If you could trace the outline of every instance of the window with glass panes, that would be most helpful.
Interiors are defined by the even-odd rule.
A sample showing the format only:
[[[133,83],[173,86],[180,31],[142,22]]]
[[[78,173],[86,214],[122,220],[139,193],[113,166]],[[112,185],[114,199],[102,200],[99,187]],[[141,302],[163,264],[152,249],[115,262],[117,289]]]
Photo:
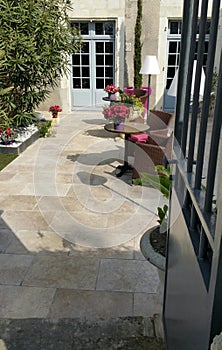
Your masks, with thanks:
[[[166,89],[170,89],[169,88],[174,77],[177,69],[179,65],[180,51],[181,32],[182,26],[182,21],[178,21],[170,20],[168,23],[168,53],[167,70],[166,85]],[[210,27],[210,20],[209,22],[208,20],[206,29],[205,46],[204,52],[203,67],[204,69],[206,66],[208,50],[209,33]],[[196,42],[195,56],[195,60],[197,56],[197,52],[198,42]],[[197,40],[198,38],[199,31],[199,27],[198,25],[197,32]]]

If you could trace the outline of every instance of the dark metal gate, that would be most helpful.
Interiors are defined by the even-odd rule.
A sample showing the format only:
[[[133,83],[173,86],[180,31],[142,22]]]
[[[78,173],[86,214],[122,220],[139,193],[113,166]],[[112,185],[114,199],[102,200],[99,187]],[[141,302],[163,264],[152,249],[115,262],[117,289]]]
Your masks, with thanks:
[[[220,0],[213,0],[209,44],[209,48],[207,61],[204,97],[201,107],[199,101],[199,92],[204,49],[205,30],[207,21],[207,11],[210,1],[206,0],[184,0],[183,21],[176,109],[174,156],[172,163],[172,191],[170,205],[170,227],[168,241],[168,248],[163,317],[167,347],[168,350],[208,350],[214,336],[222,331],[222,247],[221,243],[222,229],[222,186],[218,186],[221,182],[222,157],[220,152],[221,142],[220,136],[222,116],[222,57],[221,53],[222,39],[218,34],[218,27],[220,11]],[[194,93],[192,101],[192,112],[190,109],[191,87],[195,46],[195,40],[198,18],[198,10],[200,14],[198,50]],[[217,92],[212,95],[212,81],[217,76]],[[214,107],[213,116],[209,116],[213,99]],[[215,69],[216,60],[217,62],[217,75]]]

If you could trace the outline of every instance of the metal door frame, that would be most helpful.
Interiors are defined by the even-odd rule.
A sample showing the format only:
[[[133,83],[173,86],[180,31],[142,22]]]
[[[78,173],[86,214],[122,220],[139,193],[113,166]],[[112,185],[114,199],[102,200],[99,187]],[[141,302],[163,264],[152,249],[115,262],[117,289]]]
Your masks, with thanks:
[[[203,50],[205,30],[207,18],[208,0],[202,0],[201,9],[200,38],[198,46],[197,63],[192,111],[190,116],[190,101],[192,74],[195,48],[194,46],[199,6],[199,0],[184,0],[182,37],[176,107],[174,154],[172,165],[172,190],[170,204],[170,223],[168,239],[168,246],[166,274],[164,294],[164,304],[163,317],[167,348],[169,350],[208,350],[213,337],[222,331],[222,285],[221,281],[222,267],[222,221],[220,217],[222,211],[221,188],[217,192],[216,183],[218,175],[222,181],[221,170],[222,162],[221,147],[222,73],[222,58],[221,43],[219,48],[221,53],[218,74],[218,83],[214,113],[212,121],[212,132],[208,133],[209,120],[209,109],[216,48],[220,7],[220,0],[214,0],[212,6],[212,14],[204,96],[199,120],[198,120],[199,94],[201,71],[203,64]],[[204,165],[207,160],[206,187],[202,187]],[[209,155],[206,154],[206,147],[207,133],[209,137],[210,145]],[[215,189],[217,201],[217,212],[214,211],[213,204]],[[200,126],[198,130],[198,121]]]

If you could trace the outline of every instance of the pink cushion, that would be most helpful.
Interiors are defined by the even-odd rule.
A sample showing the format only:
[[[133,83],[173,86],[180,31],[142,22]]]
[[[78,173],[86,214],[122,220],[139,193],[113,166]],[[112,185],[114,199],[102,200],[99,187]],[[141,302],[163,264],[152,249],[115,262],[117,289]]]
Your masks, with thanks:
[[[135,142],[146,143],[148,139],[148,134],[143,133],[139,134],[131,135],[129,138],[130,141]]]

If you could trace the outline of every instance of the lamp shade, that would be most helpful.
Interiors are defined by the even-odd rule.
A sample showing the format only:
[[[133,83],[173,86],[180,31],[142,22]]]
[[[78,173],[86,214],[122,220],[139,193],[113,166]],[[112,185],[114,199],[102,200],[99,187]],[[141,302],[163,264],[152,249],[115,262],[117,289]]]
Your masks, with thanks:
[[[178,68],[177,70],[174,77],[172,82],[167,93],[170,96],[174,96],[174,98],[177,94],[178,76]],[[205,78],[205,74],[203,69],[202,67],[201,74],[201,78],[199,94],[199,99],[203,99],[204,92]],[[194,61],[192,77],[191,94],[191,99],[193,98],[194,88],[195,81],[196,69],[197,62],[196,60]]]
[[[177,69],[171,84],[167,93],[167,95],[172,96],[174,96],[174,98],[177,94],[178,77],[178,69]]]
[[[160,71],[158,63],[156,56],[150,55],[146,55],[144,61],[140,70],[140,74],[147,75],[155,75],[160,74]]]
[[[201,73],[201,77],[199,93],[199,100],[203,99],[205,83],[205,74],[202,66]],[[196,60],[194,61],[193,70],[192,82],[191,89],[191,98],[193,98],[194,91],[195,77],[196,73],[196,69],[197,61]]]

